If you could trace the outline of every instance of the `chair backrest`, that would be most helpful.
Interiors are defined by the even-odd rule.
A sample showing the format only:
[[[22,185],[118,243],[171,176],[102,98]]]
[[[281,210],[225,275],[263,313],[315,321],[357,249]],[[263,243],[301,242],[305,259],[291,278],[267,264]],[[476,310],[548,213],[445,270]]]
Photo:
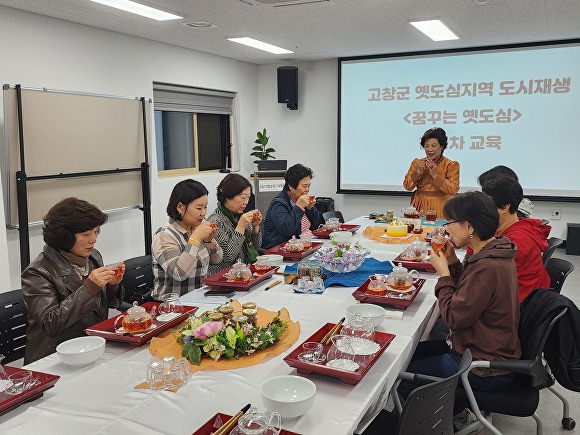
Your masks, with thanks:
[[[548,248],[543,252],[542,259],[544,264],[545,267],[558,246],[560,246],[563,242],[563,240],[555,237],[551,237],[547,240],[548,244]]]
[[[457,373],[445,379],[418,387],[410,393],[406,401],[399,419],[396,434],[425,434],[442,435],[453,434],[453,412],[456,388],[461,375],[469,368],[472,361],[471,353],[468,348],[464,353]]]
[[[323,218],[325,222],[330,218],[335,217],[339,218],[340,223],[344,223],[345,222],[342,214],[340,211],[329,211],[323,213]]]
[[[551,282],[550,287],[556,292],[560,293],[565,280],[570,273],[575,269],[572,263],[566,260],[558,258],[551,258],[546,265],[546,269],[550,277]]]
[[[24,357],[26,339],[27,319],[27,310],[21,290],[21,289],[0,293],[0,354],[6,356],[2,363],[7,363]]]
[[[121,284],[125,290],[125,301],[130,302],[136,301],[140,303],[146,302],[150,299],[150,295],[153,288],[153,281],[154,279],[151,254],[133,258],[124,261],[125,265],[125,272]]]

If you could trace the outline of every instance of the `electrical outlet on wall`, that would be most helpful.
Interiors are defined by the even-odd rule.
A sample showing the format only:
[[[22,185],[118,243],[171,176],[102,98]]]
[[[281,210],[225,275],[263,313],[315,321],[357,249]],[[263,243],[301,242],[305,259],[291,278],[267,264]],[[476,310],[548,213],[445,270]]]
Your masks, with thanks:
[[[561,212],[558,210],[552,210],[551,212],[550,219],[553,220],[560,220],[561,218]]]

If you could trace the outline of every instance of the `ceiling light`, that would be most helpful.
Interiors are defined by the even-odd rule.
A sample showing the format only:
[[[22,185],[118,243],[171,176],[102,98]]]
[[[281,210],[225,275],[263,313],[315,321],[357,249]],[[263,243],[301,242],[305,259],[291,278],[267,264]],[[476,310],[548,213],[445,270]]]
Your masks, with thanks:
[[[240,38],[228,38],[228,40],[234,42],[238,43],[275,54],[290,54],[294,53],[294,52],[278,47],[274,45],[263,42],[252,38],[246,37]]]
[[[215,25],[204,21],[197,21],[193,22],[183,23],[183,25],[194,28],[215,28],[219,27]]]
[[[128,0],[92,0],[91,1],[108,6],[132,13],[142,16],[160,21],[179,19],[183,18],[183,17],[172,14],[147,6]]]
[[[439,20],[427,20],[425,21],[420,21],[410,22],[411,26],[412,25],[430,38],[435,41],[442,41],[458,39],[460,38],[453,32],[444,24]]]

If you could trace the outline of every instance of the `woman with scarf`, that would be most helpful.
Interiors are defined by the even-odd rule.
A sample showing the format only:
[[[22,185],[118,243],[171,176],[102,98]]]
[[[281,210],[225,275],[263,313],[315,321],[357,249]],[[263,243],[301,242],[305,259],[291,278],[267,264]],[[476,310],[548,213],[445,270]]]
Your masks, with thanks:
[[[217,224],[217,232],[215,237],[223,252],[223,258],[220,263],[210,265],[209,273],[213,274],[230,267],[239,259],[244,263],[254,263],[258,255],[258,250],[262,242],[262,234],[260,230],[260,224],[263,220],[260,212],[256,210],[244,212],[251,195],[251,183],[241,175],[232,173],[227,175],[217,187],[218,206],[208,220]]]
[[[54,205],[44,218],[43,237],[46,244],[40,254],[24,271],[21,279],[22,291],[28,311],[28,327],[26,333],[26,345],[24,363],[28,364],[55,352],[57,345],[67,340],[85,335],[84,329],[107,319],[109,308],[117,308],[123,300],[124,293],[120,285],[124,272],[124,264],[120,264],[119,273],[103,264],[102,256],[94,247],[102,225],[106,222],[107,216],[95,206],[77,198],[67,198]]]

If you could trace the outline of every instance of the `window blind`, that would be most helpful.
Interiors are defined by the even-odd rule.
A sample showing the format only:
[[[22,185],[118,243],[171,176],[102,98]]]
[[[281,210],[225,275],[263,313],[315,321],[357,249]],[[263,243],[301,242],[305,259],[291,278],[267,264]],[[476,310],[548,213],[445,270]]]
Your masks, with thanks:
[[[232,115],[233,100],[236,94],[232,92],[214,90],[184,86],[154,82],[153,87],[154,109],[164,111],[175,111],[180,112],[221,114]]]

